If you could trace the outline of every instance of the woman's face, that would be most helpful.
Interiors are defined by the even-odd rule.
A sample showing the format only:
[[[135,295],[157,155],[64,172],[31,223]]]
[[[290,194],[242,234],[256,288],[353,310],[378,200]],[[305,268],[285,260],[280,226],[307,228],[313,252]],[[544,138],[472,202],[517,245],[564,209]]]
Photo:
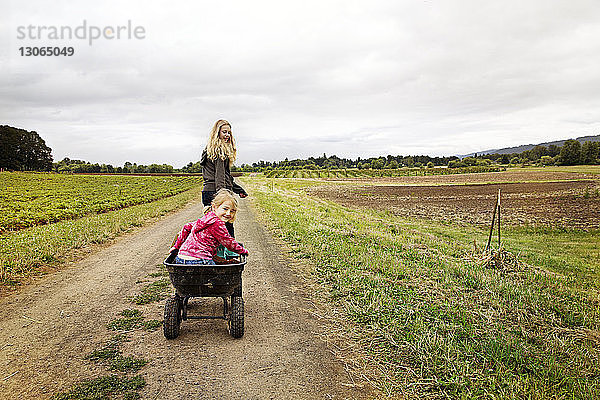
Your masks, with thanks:
[[[231,127],[228,125],[224,125],[220,127],[219,132],[219,138],[228,143],[230,142],[231,136]]]

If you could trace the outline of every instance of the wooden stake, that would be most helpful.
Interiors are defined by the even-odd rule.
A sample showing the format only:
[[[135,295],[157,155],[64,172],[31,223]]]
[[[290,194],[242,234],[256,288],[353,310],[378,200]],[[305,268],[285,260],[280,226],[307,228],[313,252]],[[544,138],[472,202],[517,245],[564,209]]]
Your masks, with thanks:
[[[498,246],[500,246],[500,188],[498,191],[498,196],[497,201],[494,207],[493,215],[488,240],[486,247],[486,251],[489,250],[493,233],[495,220],[496,220],[496,211],[498,215]]]
[[[500,218],[500,203],[501,193],[499,188],[498,193],[498,199],[497,203],[498,215],[498,248],[500,248],[501,241],[501,237]]]

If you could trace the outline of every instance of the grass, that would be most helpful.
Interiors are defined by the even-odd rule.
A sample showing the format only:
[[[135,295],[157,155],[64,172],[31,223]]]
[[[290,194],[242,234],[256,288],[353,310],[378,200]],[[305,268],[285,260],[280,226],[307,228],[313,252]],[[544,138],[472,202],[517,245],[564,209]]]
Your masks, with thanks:
[[[600,398],[600,306],[600,297],[596,285],[599,266],[597,233],[517,229],[505,233],[505,246],[533,265],[516,272],[485,268],[466,257],[473,247],[474,238],[481,245],[486,241],[488,232],[429,221],[410,220],[375,211],[350,209],[331,202],[308,197],[301,190],[302,182],[295,182],[243,179],[258,206],[269,218],[292,248],[294,255],[312,264],[312,273],[332,303],[332,317],[339,314],[349,328],[343,334],[354,342],[365,364],[379,389],[388,394],[398,394],[411,398],[519,398],[542,399]]]
[[[142,326],[143,317],[141,311],[137,310],[125,309],[120,314],[123,318],[114,319],[106,325],[109,330],[120,330],[124,331],[131,330],[138,327]]]
[[[92,400],[111,399],[117,396],[124,400],[131,400],[140,398],[138,391],[144,387],[146,383],[143,377],[138,375],[130,378],[116,375],[111,375],[88,380],[74,386],[67,392],[54,395],[51,400]]]
[[[152,278],[163,277],[168,277],[169,275],[169,273],[165,270],[161,270],[161,271],[148,274],[148,276]]]
[[[122,334],[113,336],[102,348],[93,351],[85,357],[91,361],[105,365],[112,371],[125,372],[137,372],[148,363],[148,360],[136,358],[132,356],[123,356],[120,350],[120,344],[128,339]]]
[[[200,196],[201,186],[197,186],[192,189],[177,195],[150,203],[134,206],[119,210],[85,217],[74,220],[63,221],[52,224],[34,227],[11,233],[0,234],[0,286],[8,287],[16,285],[42,270],[45,265],[53,265],[67,258],[73,250],[108,241],[130,230],[134,227],[142,225],[148,221],[185,205],[192,200]]]
[[[502,243],[506,249],[518,255],[521,260],[550,272],[558,274],[579,290],[600,289],[600,242],[598,238],[599,231],[585,231],[543,227],[511,227],[505,226],[502,230]],[[402,222],[404,229],[408,228],[422,235],[433,235],[441,241],[428,245],[440,247],[446,252],[451,252],[453,248],[455,256],[459,256],[473,248],[475,240],[479,248],[486,247],[489,231],[483,228],[454,225],[435,221],[413,220],[404,219]],[[497,236],[493,236],[493,243],[497,244]],[[382,214],[382,219],[393,218]]]
[[[169,278],[163,278],[159,280],[148,284],[142,288],[141,293],[137,295],[132,298],[132,302],[137,305],[142,305],[150,303],[164,299],[167,292],[171,285]]]
[[[600,165],[576,165],[574,166],[556,166],[540,167],[536,167],[514,168],[521,170],[541,171],[552,172],[572,172],[577,173],[596,174],[600,174]],[[508,170],[513,170],[513,168],[509,168]]]
[[[107,328],[110,330],[123,331],[127,331],[138,328],[142,328],[151,331],[155,330],[162,326],[162,321],[156,320],[143,320],[142,312],[140,310],[130,309],[125,309],[120,314],[121,318],[116,318],[107,324]]]
[[[143,321],[142,326],[145,329],[149,331],[153,331],[160,328],[163,324],[163,321],[157,320],[145,320],[147,321]]]

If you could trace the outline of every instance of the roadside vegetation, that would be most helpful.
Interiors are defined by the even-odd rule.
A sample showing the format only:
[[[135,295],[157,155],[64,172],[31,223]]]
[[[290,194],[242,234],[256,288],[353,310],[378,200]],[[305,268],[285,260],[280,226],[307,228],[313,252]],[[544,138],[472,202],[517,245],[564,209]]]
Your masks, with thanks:
[[[133,297],[131,300],[134,304],[138,305],[142,305],[150,303],[164,299],[166,296],[166,292],[170,291],[171,285],[169,278],[163,278],[153,282],[146,285],[142,288],[141,293]]]
[[[485,244],[489,230],[478,226],[461,226],[448,222],[402,217],[385,210],[346,207],[329,200],[308,195],[304,188],[324,182],[311,180],[244,178],[244,186],[250,190],[256,205],[268,218],[297,258],[305,260],[331,306],[330,318],[342,320],[345,329],[337,333],[353,343],[348,351],[340,350],[340,355],[357,374],[363,374],[385,393],[413,398],[514,398],[545,399],[600,398],[600,294],[597,281],[600,270],[598,231],[503,226],[503,246],[522,261],[517,268],[491,268],[476,261]]]
[[[84,381],[72,388],[67,392],[54,395],[51,400],[80,400],[103,399],[109,399],[118,398],[132,400],[141,398],[138,392],[146,385],[144,378],[140,375],[129,378],[125,376],[114,375],[110,375]]]
[[[54,265],[68,258],[73,250],[80,249],[90,245],[99,244],[112,239],[152,219],[184,206],[194,199],[200,198],[201,185],[197,185],[184,192],[152,202],[103,213],[87,215],[77,219],[60,221],[55,223],[37,226],[13,232],[5,232],[0,235],[0,286],[9,286],[14,285],[43,270],[47,265]],[[131,177],[127,179],[135,180],[139,177]],[[86,178],[81,175],[75,178]]]
[[[122,342],[130,340],[123,334],[118,334],[109,339],[104,346],[89,353],[85,358],[95,363],[107,366],[109,370],[121,372],[137,372],[149,362],[144,359],[136,358],[133,356],[123,356],[120,347]]]

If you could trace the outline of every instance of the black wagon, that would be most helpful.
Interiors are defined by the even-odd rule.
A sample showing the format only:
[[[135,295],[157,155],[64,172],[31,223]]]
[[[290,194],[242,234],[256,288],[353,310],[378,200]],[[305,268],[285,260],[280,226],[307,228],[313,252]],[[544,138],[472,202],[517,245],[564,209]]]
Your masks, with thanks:
[[[242,295],[242,274],[247,258],[244,254],[236,260],[229,260],[230,264],[206,265],[186,265],[173,263],[178,252],[174,251],[163,262],[169,274],[170,279],[176,291],[174,295],[166,300],[164,314],[164,336],[168,339],[176,339],[179,335],[181,322],[190,319],[223,319],[227,322],[229,333],[235,338],[241,338],[244,333],[244,301]],[[223,301],[223,315],[188,315],[188,300],[194,297],[221,297]]]

